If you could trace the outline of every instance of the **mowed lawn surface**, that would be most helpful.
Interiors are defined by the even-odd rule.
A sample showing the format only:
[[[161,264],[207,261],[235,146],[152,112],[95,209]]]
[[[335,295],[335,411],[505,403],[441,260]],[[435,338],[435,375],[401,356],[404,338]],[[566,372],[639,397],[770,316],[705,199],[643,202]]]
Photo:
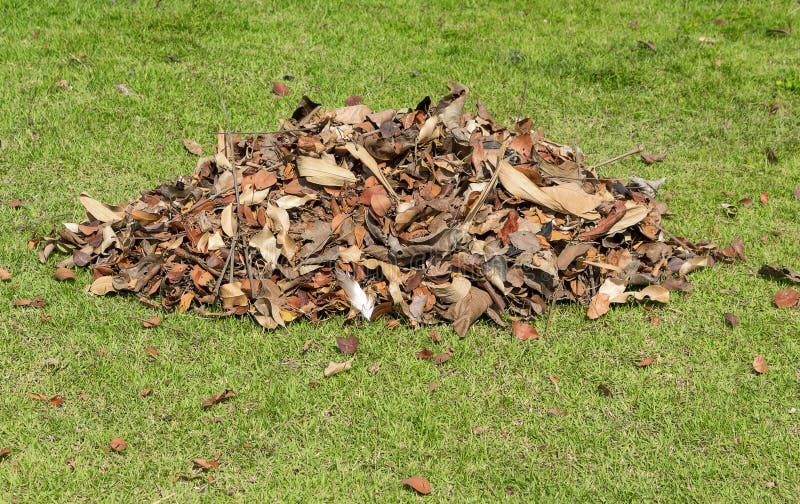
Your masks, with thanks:
[[[771,296],[785,286],[754,275],[760,264],[775,263],[800,271],[800,202],[792,196],[800,181],[800,93],[776,82],[800,79],[800,33],[772,33],[768,30],[800,26],[798,2],[591,2],[574,9],[561,2],[318,2],[1,1],[0,13],[0,265],[14,276],[0,285],[0,446],[11,450],[0,462],[0,501],[14,502],[284,501],[288,502],[413,501],[419,498],[400,481],[418,475],[431,482],[429,501],[714,501],[797,500],[800,489],[800,310],[775,308]],[[583,307],[556,306],[546,340],[520,341],[488,322],[478,323],[462,341],[448,326],[437,327],[444,341],[431,343],[429,329],[385,328],[385,324],[293,323],[287,329],[266,333],[249,319],[208,320],[194,314],[162,314],[128,298],[94,298],[82,292],[91,274],[80,270],[75,284],[53,280],[55,259],[42,266],[26,240],[84,216],[77,197],[82,190],[108,203],[126,199],[195,168],[180,139],[193,138],[210,150],[222,116],[211,81],[227,102],[233,129],[275,130],[304,94],[333,108],[355,93],[374,109],[413,106],[426,95],[441,97],[450,78],[470,87],[469,108],[480,98],[501,123],[527,115],[554,141],[579,145],[594,164],[645,142],[651,152],[668,154],[664,162],[649,166],[632,157],[601,169],[606,176],[668,177],[662,193],[674,215],[665,224],[674,234],[726,244],[742,236],[749,260],[692,273],[694,290],[661,306],[619,305],[598,321],[588,321]],[[344,361],[333,340],[347,331],[362,339],[351,371],[326,379],[321,372],[330,360]],[[423,347],[455,352],[441,367],[415,357]],[[218,458],[212,481],[193,467],[192,458]],[[237,397],[205,410],[201,402],[228,387]],[[290,95],[276,99],[270,84],[289,73]],[[13,301],[40,296],[48,302],[44,308],[14,308]],[[175,329],[146,329],[134,319],[154,316]],[[28,392],[65,398],[60,408],[29,398]],[[751,369],[754,356],[764,354],[770,371],[758,375]],[[107,448],[115,436],[128,441],[123,454]],[[722,322],[727,311],[742,323],[733,329]],[[735,204],[739,214],[729,218],[721,204]],[[640,369],[633,364],[651,355],[654,364]],[[545,318],[533,321],[543,334]]]

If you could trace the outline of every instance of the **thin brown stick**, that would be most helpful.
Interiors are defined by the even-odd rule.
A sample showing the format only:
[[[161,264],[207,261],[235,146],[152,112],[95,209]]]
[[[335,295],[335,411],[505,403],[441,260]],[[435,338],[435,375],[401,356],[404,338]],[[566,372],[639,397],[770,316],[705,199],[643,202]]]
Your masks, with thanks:
[[[220,276],[221,272],[220,271],[210,267],[206,264],[205,260],[180,248],[176,248],[173,252],[178,256],[184,259],[186,259],[200,266],[213,275]]]
[[[597,164],[592,166],[588,167],[589,170],[594,170],[600,167],[613,163],[622,159],[629,156],[634,155],[643,151],[645,147],[643,144],[641,144],[629,151],[619,155]]]
[[[172,326],[165,325],[160,322],[155,322],[151,320],[132,316],[127,316],[126,318],[139,321],[145,323],[149,324],[153,327],[161,327],[191,336],[200,338],[205,337],[200,334],[183,329]]]

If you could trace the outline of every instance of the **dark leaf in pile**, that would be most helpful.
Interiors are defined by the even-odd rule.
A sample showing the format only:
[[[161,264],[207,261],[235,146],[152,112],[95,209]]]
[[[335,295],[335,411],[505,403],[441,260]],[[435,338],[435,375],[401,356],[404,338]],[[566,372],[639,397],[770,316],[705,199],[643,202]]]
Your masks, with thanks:
[[[212,155],[198,158],[194,172],[141,194],[139,198],[113,207],[81,193],[87,219],[37,241],[42,262],[54,251],[70,253],[58,266],[90,268],[94,279],[88,290],[93,294],[130,293],[168,310],[193,311],[205,316],[249,315],[265,328],[274,329],[303,316],[315,322],[337,313],[361,314],[369,320],[391,312],[415,325],[450,322],[461,337],[484,314],[504,327],[503,312],[523,319],[542,314],[552,300],[592,304],[591,317],[601,316],[611,304],[636,300],[667,302],[670,289],[688,290],[687,273],[697,267],[745,258],[741,241],[721,251],[713,244],[672,237],[662,229],[666,206],[654,197],[661,180],[628,182],[599,176],[577,148],[550,141],[526,119],[509,129],[495,122],[480,103],[475,113],[466,110],[469,89],[457,82],[436,104],[427,96],[413,109],[374,110],[352,97],[345,106],[330,110],[304,96],[281,130],[249,137],[219,133]]]
[[[794,271],[787,268],[781,268],[775,265],[764,265],[759,269],[758,274],[767,278],[800,284],[800,273]]]

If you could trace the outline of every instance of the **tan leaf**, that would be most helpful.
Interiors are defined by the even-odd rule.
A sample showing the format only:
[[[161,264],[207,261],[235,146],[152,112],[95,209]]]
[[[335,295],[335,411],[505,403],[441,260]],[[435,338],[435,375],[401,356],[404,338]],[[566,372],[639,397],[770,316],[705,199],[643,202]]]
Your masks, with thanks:
[[[593,320],[597,319],[609,311],[610,307],[610,299],[608,294],[602,293],[597,293],[591,300],[587,312],[587,317]]]
[[[512,324],[512,332],[519,340],[535,339],[540,337],[539,333],[533,325],[520,321],[514,321]]]
[[[88,213],[100,221],[107,223],[112,223],[121,220],[124,216],[124,211],[104,204],[92,198],[87,193],[81,193],[79,199],[81,203],[85,208]]]
[[[214,460],[210,460],[199,458],[193,458],[192,462],[194,466],[205,471],[209,471],[210,470],[219,468],[219,463]]]
[[[425,495],[430,494],[431,490],[431,486],[428,480],[422,477],[417,476],[402,480],[402,483],[408,486],[420,494]]]
[[[229,203],[222,211],[221,216],[221,225],[223,230],[227,236],[231,237],[235,234],[237,227],[237,220],[233,210],[233,203]]]
[[[670,292],[669,290],[659,285],[649,285],[640,291],[627,292],[626,294],[632,294],[634,298],[640,301],[647,299],[661,303],[665,303],[669,302]]]
[[[158,355],[158,350],[151,346],[149,346],[143,349],[149,355],[155,357]]]
[[[142,324],[144,328],[149,328],[154,327],[159,325],[162,319],[160,318],[162,317],[151,317],[150,319],[142,320]]]
[[[177,309],[178,313],[183,313],[187,311],[195,297],[195,293],[191,291],[188,291],[182,294]]]
[[[105,294],[116,292],[116,291],[113,285],[113,276],[101,276],[94,280],[94,281],[89,287],[89,292],[96,295],[107,295]]]
[[[330,361],[328,365],[325,369],[323,373],[325,377],[329,377],[334,375],[340,373],[350,370],[352,366],[353,358],[352,358],[347,361],[339,363]]]
[[[353,183],[357,180],[354,174],[350,171],[324,159],[316,158],[308,156],[298,156],[296,161],[297,165],[298,173],[309,181],[320,185],[338,187],[348,184]]]
[[[119,452],[125,451],[127,447],[127,443],[124,439],[119,437],[111,438],[109,445],[112,451]]]
[[[389,195],[397,202],[399,198],[386,177],[380,169],[376,161],[364,147],[360,148],[350,141],[345,146],[349,153],[355,158],[361,161],[364,166],[373,174],[384,187]]]
[[[247,297],[242,290],[242,283],[237,281],[238,282],[223,284],[221,287],[219,292],[222,299],[224,308],[231,309],[237,306],[248,306],[249,302]]]
[[[144,398],[145,397],[149,396],[152,392],[152,388],[151,387],[147,387],[141,391],[139,395]]]
[[[681,266],[679,270],[679,275],[685,275],[697,269],[707,267],[710,265],[710,258],[707,256],[695,256],[685,261]]]
[[[202,146],[197,142],[193,140],[189,139],[183,139],[183,144],[186,150],[190,153],[196,156],[201,156],[203,152]]]
[[[75,280],[76,276],[74,272],[68,268],[62,267],[58,267],[54,274],[54,278],[60,281]]]
[[[755,356],[752,364],[753,368],[756,372],[760,374],[764,374],[768,372],[768,366],[765,358],[763,354],[759,354]]]
[[[7,281],[11,279],[12,277],[11,273],[4,269],[0,268],[0,281]]]

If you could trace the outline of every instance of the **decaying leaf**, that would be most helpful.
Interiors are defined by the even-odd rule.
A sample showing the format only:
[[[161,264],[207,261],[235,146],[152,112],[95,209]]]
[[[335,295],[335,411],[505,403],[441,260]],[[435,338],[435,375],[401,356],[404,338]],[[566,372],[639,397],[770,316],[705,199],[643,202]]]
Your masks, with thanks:
[[[776,292],[773,298],[775,305],[779,308],[785,308],[797,306],[800,299],[800,292],[796,291],[792,289],[783,289]]]
[[[6,458],[10,455],[11,451],[9,447],[2,447],[4,448],[0,449],[0,460],[2,460]]]
[[[519,340],[535,339],[541,337],[535,327],[530,324],[525,323],[520,321],[514,321],[512,324],[512,332]]]
[[[430,494],[431,490],[431,486],[429,482],[426,478],[416,476],[406,479],[402,480],[402,484],[406,485],[422,495],[426,495]]]
[[[111,439],[109,445],[112,450],[119,453],[125,451],[127,448],[127,444],[124,438],[116,437]]]
[[[347,355],[355,353],[359,345],[359,338],[354,336],[355,337],[336,337],[336,343],[338,348],[343,354]]]
[[[600,317],[609,311],[610,307],[610,298],[608,294],[604,293],[599,293],[592,297],[592,298],[587,311],[587,318],[594,320]]]
[[[124,216],[124,211],[119,210],[99,202],[91,197],[86,193],[82,193],[79,198],[88,213],[100,221],[106,223],[112,223],[121,220]]]
[[[320,185],[338,187],[356,182],[356,177],[352,172],[333,163],[323,159],[306,156],[298,156],[297,161],[297,168],[300,175],[304,177],[310,182]]]
[[[732,313],[725,313],[723,316],[724,321],[726,325],[733,328],[738,327],[740,323],[738,317]]]
[[[214,470],[219,468],[219,462],[216,460],[211,460],[200,458],[196,458],[192,459],[193,465],[197,468],[206,471]]]
[[[232,390],[226,388],[202,402],[202,408],[208,408],[214,405],[236,396],[236,393]]]
[[[654,362],[655,358],[651,356],[635,363],[635,366],[640,367],[646,367],[650,365]]]
[[[334,375],[340,373],[350,370],[354,359],[352,358],[344,362],[339,362],[339,363],[331,361],[325,369],[323,373],[325,377],[329,377]]]
[[[188,152],[196,156],[201,156],[203,152],[202,146],[197,142],[193,140],[189,139],[183,139],[183,144],[187,152]]]
[[[765,358],[763,354],[759,354],[755,356],[753,361],[752,366],[755,371],[760,374],[764,374],[768,372],[768,366]]]
[[[98,295],[105,295],[109,293],[116,292],[113,283],[113,278],[110,276],[102,276],[95,279],[93,283],[89,286],[88,290],[93,294]]]
[[[7,281],[11,279],[12,278],[12,274],[7,271],[7,270],[0,268],[0,281]]]
[[[782,280],[798,284],[800,284],[800,272],[796,272],[787,268],[781,268],[775,265],[764,265],[758,270],[759,275],[769,278],[778,280]]]
[[[274,95],[279,96],[284,96],[289,94],[289,88],[283,83],[279,81],[274,81],[272,84],[272,90]]]

